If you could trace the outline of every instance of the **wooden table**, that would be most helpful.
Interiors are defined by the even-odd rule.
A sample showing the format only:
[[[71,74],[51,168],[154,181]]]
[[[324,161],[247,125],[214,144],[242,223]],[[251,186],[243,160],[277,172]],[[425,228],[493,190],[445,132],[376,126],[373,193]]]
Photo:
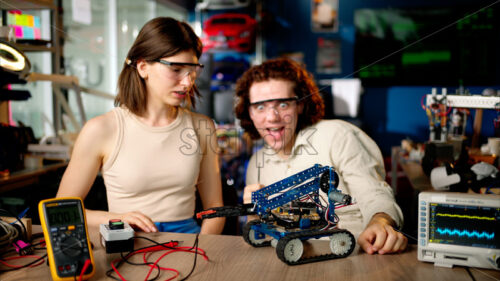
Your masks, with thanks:
[[[199,247],[205,250],[210,260],[206,261],[198,256],[195,270],[188,280],[226,280],[230,281],[239,280],[249,280],[253,281],[262,280],[357,280],[361,281],[372,280],[423,280],[427,281],[434,280],[472,281],[465,268],[460,267],[450,268],[435,267],[433,264],[417,261],[417,249],[415,245],[411,245],[408,251],[401,254],[387,255],[369,255],[356,249],[350,256],[346,258],[293,266],[289,266],[280,261],[276,255],[275,249],[271,247],[255,248],[245,243],[241,236],[199,235]],[[96,273],[92,280],[113,280],[104,274],[110,268],[110,261],[117,258],[120,254],[107,254],[99,242],[97,227],[89,230],[94,246],[94,255],[96,262]],[[37,267],[10,272],[0,275],[0,280],[51,280],[48,266],[44,264]],[[179,280],[186,276],[192,269],[194,254],[180,252],[169,255],[161,261],[160,265],[177,269],[180,273]],[[152,234],[136,233],[136,236],[146,236],[158,242],[166,242],[172,240],[179,240],[183,246],[192,246],[195,239],[195,234],[158,233]],[[119,269],[126,280],[144,280],[148,270],[147,266],[135,266],[124,264]],[[476,280],[489,281],[500,280],[500,271],[472,268],[470,270]],[[134,247],[138,248],[151,243],[144,240],[136,240]],[[162,271],[159,280],[165,280],[172,276],[170,272]],[[319,246],[328,241],[313,240],[311,244]],[[130,260],[140,262],[143,255],[137,255]],[[158,257],[161,253],[156,253],[151,257]],[[44,255],[45,251],[40,250],[39,254]]]
[[[428,191],[433,189],[431,185],[430,180],[425,174],[420,163],[420,162],[413,161],[405,159],[402,155],[401,147],[392,147],[392,154],[391,181],[391,185],[395,194],[398,192],[397,188],[398,168],[398,164],[402,169],[404,174],[408,179],[410,183],[412,188],[417,192]]]
[[[421,164],[418,162],[401,160],[400,164],[405,175],[406,175],[414,190],[416,190],[420,192],[433,190],[429,177],[427,177],[423,171]]]
[[[393,190],[396,195],[398,191],[397,186],[397,177],[399,176],[398,165],[401,167],[403,175],[408,178],[411,187],[417,194],[424,191],[437,191],[432,186],[429,177],[424,172],[421,163],[416,161],[406,159],[403,155],[400,147],[393,147],[392,150],[391,183]],[[469,157],[474,157],[475,161],[482,161],[491,164],[495,161],[495,157],[490,155],[481,155],[477,149],[469,149]],[[492,189],[489,191],[500,195],[500,190],[496,189]],[[481,193],[484,193],[485,188],[481,188]],[[469,189],[469,193],[475,193],[475,192]]]
[[[45,165],[41,167],[37,168],[30,168],[21,170],[14,172],[9,175],[5,177],[0,177],[0,193],[6,192],[12,190],[18,189],[23,187],[38,183],[39,177],[48,173],[57,171],[57,170],[65,168],[68,164],[68,161],[64,161]]]

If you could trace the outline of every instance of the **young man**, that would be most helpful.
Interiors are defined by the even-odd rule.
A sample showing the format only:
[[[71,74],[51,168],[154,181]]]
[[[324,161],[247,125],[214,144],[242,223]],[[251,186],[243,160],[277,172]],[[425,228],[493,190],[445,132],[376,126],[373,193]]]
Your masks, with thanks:
[[[287,59],[274,59],[249,69],[237,82],[236,93],[238,99],[235,109],[236,115],[241,121],[241,125],[253,139],[263,138],[266,146],[253,155],[248,166],[247,175],[247,185],[244,196],[245,203],[250,202],[251,192],[317,164],[334,167],[340,177],[339,190],[352,196],[355,204],[340,208],[336,212],[340,219],[339,227],[350,230],[358,238],[358,242],[363,250],[370,254],[376,253],[383,254],[403,251],[407,245],[407,238],[395,229],[401,226],[403,222],[401,210],[395,202],[391,187],[383,180],[385,174],[381,153],[374,141],[358,128],[342,120],[321,120],[324,113],[324,104],[311,75],[297,63]]]

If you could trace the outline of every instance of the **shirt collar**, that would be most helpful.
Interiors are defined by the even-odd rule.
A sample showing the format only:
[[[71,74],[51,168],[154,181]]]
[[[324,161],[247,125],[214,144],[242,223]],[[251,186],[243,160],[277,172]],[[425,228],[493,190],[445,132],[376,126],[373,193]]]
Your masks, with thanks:
[[[263,153],[264,151],[265,157],[265,162],[271,162],[269,161],[278,162],[285,162],[290,160],[294,158],[301,146],[311,146],[310,142],[308,140],[309,137],[311,137],[311,134],[308,134],[303,131],[301,131],[297,134],[294,145],[292,148],[290,157],[286,159],[284,159],[280,157],[275,153],[273,149],[266,144],[264,144]]]
[[[277,155],[277,153],[270,147],[266,144],[264,144],[263,151],[264,156],[264,161],[265,163],[274,162],[282,162],[287,160],[285,159],[283,159]]]
[[[310,127],[308,127],[298,132],[296,137],[294,146],[292,149],[292,153],[301,146],[303,145],[306,146],[310,146],[310,141],[309,143],[308,138],[312,137],[310,133],[307,133]]]

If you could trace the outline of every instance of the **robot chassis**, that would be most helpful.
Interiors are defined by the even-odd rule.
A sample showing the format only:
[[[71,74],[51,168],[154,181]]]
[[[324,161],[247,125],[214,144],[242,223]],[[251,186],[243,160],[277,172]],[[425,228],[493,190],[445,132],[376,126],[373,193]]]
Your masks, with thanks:
[[[276,250],[278,258],[288,265],[294,265],[346,257],[351,254],[355,247],[355,238],[349,231],[337,228],[338,218],[335,214],[335,205],[351,205],[351,197],[338,191],[338,176],[332,167],[316,164],[310,168],[302,171],[280,181],[274,183],[252,193],[252,203],[235,206],[218,207],[205,210],[197,214],[198,219],[251,215],[258,215],[259,219],[250,221],[244,226],[242,235],[245,241],[253,247],[263,247],[272,245]],[[303,257],[304,247],[302,242],[311,239],[316,239],[330,236],[330,246],[331,254]],[[320,189],[328,195],[327,207],[322,201],[319,194]]]

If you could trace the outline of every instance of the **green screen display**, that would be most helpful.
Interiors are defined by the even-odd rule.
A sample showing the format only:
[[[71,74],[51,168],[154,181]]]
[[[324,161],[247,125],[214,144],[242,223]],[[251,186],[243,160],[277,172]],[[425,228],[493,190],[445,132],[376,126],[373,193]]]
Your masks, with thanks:
[[[46,208],[49,226],[75,225],[83,223],[83,218],[79,206],[76,204],[72,204],[70,205],[60,205]]]
[[[356,32],[354,51],[355,75],[362,79],[364,85],[371,86],[419,85],[477,85],[497,83],[500,77],[500,57],[498,53],[500,25],[499,15],[500,11],[499,7],[491,5],[482,9],[477,5],[472,4],[468,6],[394,8],[386,9],[376,9],[364,8],[355,11],[354,20]]]

